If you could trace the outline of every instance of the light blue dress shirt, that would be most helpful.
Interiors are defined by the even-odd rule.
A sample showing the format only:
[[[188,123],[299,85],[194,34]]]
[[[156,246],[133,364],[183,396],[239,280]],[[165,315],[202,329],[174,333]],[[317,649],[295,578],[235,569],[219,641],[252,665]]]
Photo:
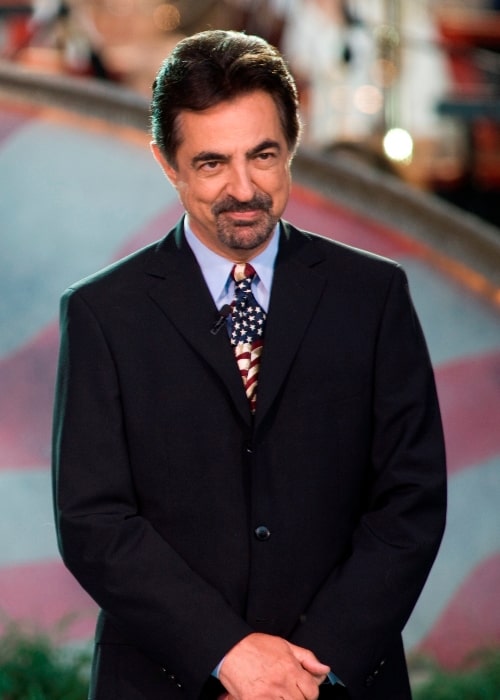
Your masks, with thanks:
[[[188,219],[186,216],[184,226],[186,239],[199,265],[206,283],[218,310],[226,304],[231,304],[234,297],[234,282],[230,275],[232,269],[236,261],[232,261],[218,254],[205,246],[195,235],[189,227]],[[275,260],[278,252],[279,236],[279,223],[275,229],[266,248],[250,261],[257,274],[252,283],[252,290],[256,299],[261,307],[267,312],[268,310],[274,272]]]

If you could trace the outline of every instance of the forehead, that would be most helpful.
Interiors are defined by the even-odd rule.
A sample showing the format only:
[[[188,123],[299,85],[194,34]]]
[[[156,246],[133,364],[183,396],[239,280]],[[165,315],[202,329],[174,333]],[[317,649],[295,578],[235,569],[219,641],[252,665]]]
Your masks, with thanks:
[[[178,121],[180,144],[177,155],[207,150],[223,153],[230,153],[240,150],[247,150],[266,140],[276,140],[286,151],[286,141],[276,104],[268,93],[261,91],[255,91],[218,104],[200,112],[184,111],[179,114]]]

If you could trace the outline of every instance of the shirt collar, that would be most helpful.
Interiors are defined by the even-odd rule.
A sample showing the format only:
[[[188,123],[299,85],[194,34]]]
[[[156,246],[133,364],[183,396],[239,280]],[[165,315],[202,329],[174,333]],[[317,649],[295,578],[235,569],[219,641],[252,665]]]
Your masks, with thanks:
[[[203,244],[190,228],[187,216],[184,220],[184,230],[187,242],[192,250],[200,267],[209,290],[216,303],[226,295],[228,290],[228,280],[234,262],[216,253]],[[249,261],[254,268],[259,278],[259,284],[262,284],[268,295],[270,294],[279,241],[279,224],[278,222],[266,248],[255,257]]]

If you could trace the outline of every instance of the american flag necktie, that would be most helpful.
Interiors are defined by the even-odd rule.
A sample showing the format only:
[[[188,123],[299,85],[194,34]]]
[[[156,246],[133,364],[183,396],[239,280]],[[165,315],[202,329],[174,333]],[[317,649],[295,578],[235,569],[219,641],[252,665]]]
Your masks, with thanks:
[[[251,285],[256,272],[251,265],[242,263],[234,265],[232,275],[235,282],[235,295],[232,307],[232,320],[231,341],[252,413],[256,410],[256,393],[260,360],[263,346],[263,339],[266,316],[265,312],[258,304],[252,292]]]

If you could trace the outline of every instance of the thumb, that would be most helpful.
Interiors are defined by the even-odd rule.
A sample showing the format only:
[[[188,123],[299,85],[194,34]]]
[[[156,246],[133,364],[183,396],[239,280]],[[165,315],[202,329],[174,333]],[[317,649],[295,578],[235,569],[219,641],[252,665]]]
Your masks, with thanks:
[[[289,643],[293,655],[306,671],[314,675],[327,675],[331,670],[329,666],[319,661],[313,652],[302,647]]]

